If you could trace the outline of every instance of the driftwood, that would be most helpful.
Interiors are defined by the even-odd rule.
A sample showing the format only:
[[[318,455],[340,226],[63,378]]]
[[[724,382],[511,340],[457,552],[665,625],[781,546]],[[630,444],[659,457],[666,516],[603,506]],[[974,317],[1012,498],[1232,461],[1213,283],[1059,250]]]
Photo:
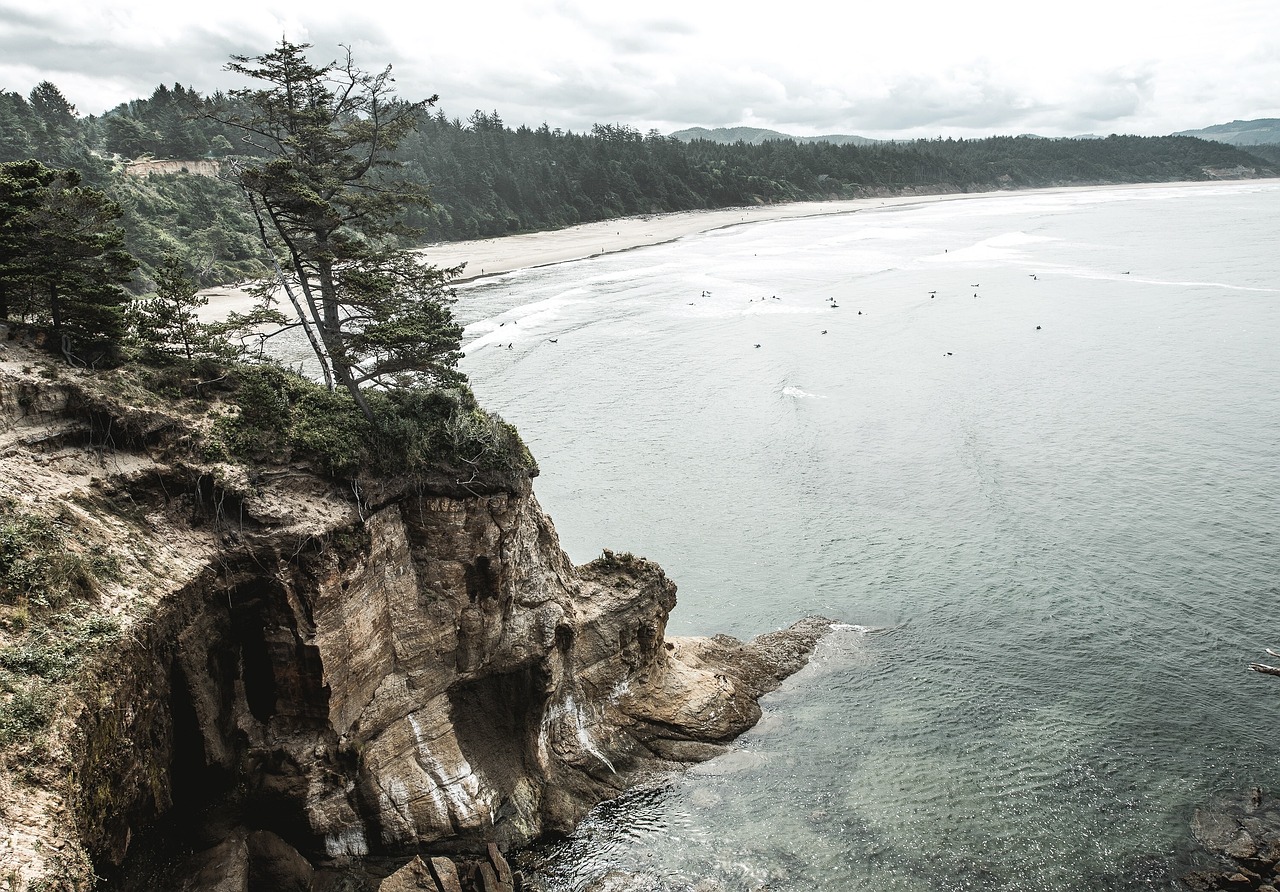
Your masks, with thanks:
[[[1280,676],[1280,667],[1273,666],[1259,663],[1249,665],[1250,670],[1256,672],[1269,675]],[[1270,648],[1265,648],[1265,652],[1269,655],[1275,657],[1280,657],[1280,652]]]

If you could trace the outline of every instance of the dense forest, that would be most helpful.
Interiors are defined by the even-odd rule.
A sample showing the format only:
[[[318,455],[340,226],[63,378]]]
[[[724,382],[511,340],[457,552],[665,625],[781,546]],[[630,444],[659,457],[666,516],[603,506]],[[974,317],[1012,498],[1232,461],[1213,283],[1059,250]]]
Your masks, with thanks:
[[[1003,137],[969,140],[925,140],[860,146],[775,140],[756,145],[680,140],[622,125],[598,125],[584,133],[506,125],[498,113],[476,111],[464,121],[433,107],[416,110],[417,126],[394,151],[401,179],[429,188],[431,205],[406,208],[404,222],[418,230],[418,241],[457,240],[560,227],[619,216],[797,200],[819,200],[915,192],[963,192],[1062,185],[1198,180],[1263,169],[1273,162],[1228,145],[1189,137],[1114,136],[1088,140]],[[202,285],[239,280],[265,273],[253,225],[238,189],[220,178],[172,172],[142,176],[133,159],[223,160],[257,153],[226,120],[235,113],[236,99],[221,93],[206,96],[180,84],[157,87],[150,97],[125,103],[99,116],[80,116],[55,85],[44,81],[28,93],[0,92],[0,162],[35,159],[52,167],[76,169],[86,184],[103,191],[120,206],[126,245],[139,262],[131,289],[148,290],[165,258],[180,254]]]

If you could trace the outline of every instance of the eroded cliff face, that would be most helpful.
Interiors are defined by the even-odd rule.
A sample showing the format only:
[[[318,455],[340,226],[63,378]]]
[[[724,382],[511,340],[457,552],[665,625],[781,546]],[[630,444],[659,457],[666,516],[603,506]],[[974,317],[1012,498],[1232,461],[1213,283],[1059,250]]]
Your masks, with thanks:
[[[663,635],[676,590],[656,564],[613,553],[579,568],[568,561],[526,478],[462,483],[444,472],[437,479],[332,481],[303,466],[254,468],[200,463],[189,447],[198,426],[154,402],[127,401],[90,376],[65,371],[52,383],[12,359],[0,364],[0,473],[5,497],[32,511],[70,510],[79,543],[105,543],[124,569],[95,607],[120,618],[124,632],[111,650],[88,665],[54,723],[39,766],[18,779],[9,763],[1,820],[10,837],[3,864],[25,883],[56,875],[68,888],[83,884],[83,851],[105,873],[124,860],[137,833],[158,819],[232,792],[246,824],[280,835],[313,863],[419,851],[479,851],[489,841],[505,849],[550,832],[566,832],[593,806],[652,772],[713,755],[760,716],[754,699],[799,665],[824,625],[812,623],[789,638],[784,659],[725,640],[668,642]]]

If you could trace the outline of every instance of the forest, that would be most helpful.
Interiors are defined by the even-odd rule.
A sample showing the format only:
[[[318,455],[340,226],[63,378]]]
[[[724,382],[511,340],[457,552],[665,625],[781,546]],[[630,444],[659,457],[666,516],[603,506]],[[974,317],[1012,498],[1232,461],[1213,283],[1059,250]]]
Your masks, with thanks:
[[[1098,140],[1007,137],[890,142],[864,146],[777,140],[758,145],[684,141],[620,124],[600,124],[581,134],[542,126],[508,126],[497,111],[475,111],[462,121],[427,101],[413,104],[415,124],[390,155],[403,181],[429,190],[429,203],[408,202],[400,215],[411,236],[401,236],[402,244],[468,239],[555,228],[620,216],[802,200],[822,200],[908,193],[967,192],[1068,185],[1204,180],[1245,170],[1262,172],[1274,164],[1230,145],[1188,137],[1112,136]],[[80,116],[56,85],[44,81],[27,94],[0,91],[0,162],[34,159],[56,169],[75,169],[85,185],[100,190],[119,206],[125,246],[139,263],[127,287],[136,294],[150,291],[167,257],[180,256],[199,285],[246,280],[268,272],[241,191],[227,179],[174,172],[142,176],[126,162],[142,159],[170,159],[181,162],[253,159],[260,152],[228,123],[242,99],[219,92],[207,95],[180,84],[157,86],[150,97],[127,102],[101,115]]]

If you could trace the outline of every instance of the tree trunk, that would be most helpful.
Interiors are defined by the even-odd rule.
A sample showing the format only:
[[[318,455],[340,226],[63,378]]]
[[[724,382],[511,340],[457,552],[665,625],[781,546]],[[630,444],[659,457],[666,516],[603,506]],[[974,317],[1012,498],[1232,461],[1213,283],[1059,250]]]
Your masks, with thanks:
[[[320,366],[327,388],[331,391],[335,389],[329,361],[306,314],[302,305],[289,285],[268,237],[264,219],[253,194],[239,178],[239,168],[233,165],[233,170],[236,174],[238,183],[250,207],[258,225],[260,238],[270,259],[278,281],[294,308],[296,316],[305,333]],[[302,270],[296,264],[296,254],[295,259],[295,266],[301,276]]]
[[[317,267],[321,296],[322,326],[322,338],[329,353],[335,376],[339,384],[346,388],[368,421],[374,422],[374,414],[352,373],[351,367],[346,358],[345,347],[342,341],[342,319],[332,261],[326,256],[327,246],[323,236],[317,236],[317,244],[322,256],[317,262]]]
[[[53,332],[56,337],[61,337],[62,333],[62,329],[61,308],[57,285],[52,283],[49,288],[50,312]]]

